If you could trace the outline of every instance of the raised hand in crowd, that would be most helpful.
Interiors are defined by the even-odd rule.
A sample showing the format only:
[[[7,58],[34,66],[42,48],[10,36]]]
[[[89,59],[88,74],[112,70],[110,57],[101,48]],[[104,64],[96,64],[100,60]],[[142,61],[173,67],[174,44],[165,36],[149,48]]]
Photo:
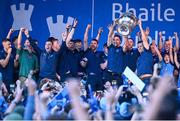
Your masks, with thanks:
[[[139,105],[140,104],[144,104],[143,97],[139,89],[134,85],[130,87],[129,90],[131,93],[137,97]]]
[[[84,50],[85,52],[88,48],[88,33],[91,28],[91,24],[88,24],[85,31],[84,36]]]
[[[22,34],[25,30],[26,29],[22,27],[22,29],[21,27],[19,33],[18,37],[17,48],[20,49],[21,49],[21,44],[22,38]]]
[[[169,101],[167,100],[172,101],[171,98],[170,97],[166,97],[172,95],[171,92],[174,88],[175,90],[174,84],[174,80],[172,76],[168,75],[164,75],[161,79],[157,86],[157,87],[154,91],[152,95],[152,97],[149,103],[145,108],[145,113],[144,111],[143,119],[148,120],[154,120],[161,119],[161,120],[165,119],[174,120],[171,114],[170,113],[162,112],[163,110],[162,108],[166,109],[168,111],[170,111],[170,110],[174,111],[172,113],[176,110],[172,110],[174,108],[167,109],[165,107],[168,106],[167,102],[164,102],[164,100]],[[160,113],[165,113],[166,115],[166,116],[162,114]],[[171,116],[168,117],[169,113]],[[177,104],[174,101],[175,105]],[[172,104],[174,102],[171,102],[171,103]]]
[[[11,28],[8,33],[6,38],[9,39],[10,39],[11,36],[14,31],[15,30]]]
[[[115,25],[116,25],[114,21],[113,24],[109,24],[108,27],[109,30],[107,42],[107,46],[109,46],[113,43],[114,29]]]
[[[178,52],[179,49],[179,40],[178,33],[176,32],[174,32],[174,36],[176,40],[176,48]]]
[[[87,111],[85,111],[84,107],[83,107],[81,102],[80,99],[80,86],[79,86],[80,84],[78,80],[73,78],[72,78],[68,80],[69,84],[68,82],[68,91],[72,102],[72,106],[74,109],[74,116],[76,120],[88,120],[88,116],[87,113],[88,115]]]
[[[143,42],[143,44],[145,48],[145,49],[149,50],[149,45],[146,34],[145,33],[145,32],[142,27],[142,21],[140,20],[139,19],[138,23],[140,30],[141,34],[141,38]],[[147,31],[146,33],[148,33],[149,30],[147,28],[146,32]]]
[[[67,33],[67,38],[65,39],[66,41],[66,46],[68,47],[69,46],[68,43],[72,40],[75,30],[76,27],[78,23],[78,20],[75,18],[71,29],[69,33],[68,35]]]
[[[160,51],[161,53],[163,48],[163,43],[162,32],[161,31],[157,34],[159,34],[159,39],[158,48]]]
[[[145,33],[146,37],[148,37],[150,33],[150,31],[149,27],[146,27]]]
[[[66,25],[66,31],[62,33],[61,32],[62,40],[65,41],[66,41],[67,38],[69,33],[70,33],[71,27],[71,26],[68,22]]]
[[[173,54],[172,50],[173,52],[173,48],[172,37],[169,37],[169,46],[170,46],[169,50],[169,54],[171,62],[172,63],[174,63]]]
[[[114,105],[116,98],[115,100],[115,95],[116,93],[111,86],[110,88],[107,92],[106,90],[105,96],[106,100],[106,106],[105,119],[108,120],[113,120],[113,113],[115,106],[114,108],[115,104]]]
[[[154,47],[155,50],[157,55],[158,55],[159,61],[162,61],[163,59],[161,54],[157,46],[156,45],[155,43]],[[155,40],[153,41],[155,42]]]
[[[26,29],[25,28],[24,33],[28,39],[30,37],[29,32],[29,31],[30,30]]]
[[[75,18],[73,24],[73,26],[71,27],[76,28],[78,23],[78,22],[77,18]]]
[[[103,31],[103,28],[101,26],[98,30],[98,35],[97,33],[96,40],[98,40],[98,42]]]
[[[180,65],[179,61],[178,63],[177,55],[178,51],[177,51],[176,47],[173,48],[174,54],[174,61],[177,68],[179,69]]]
[[[6,114],[7,114],[11,113],[16,106],[21,100],[22,96],[23,88],[21,88],[20,83],[20,82],[18,79],[16,82],[17,88],[16,86],[15,98],[14,99],[10,104],[8,108],[5,113]]]
[[[37,85],[35,81],[33,79],[29,78],[25,80],[27,81],[26,82],[28,90],[28,94],[27,103],[25,108],[24,119],[27,120],[32,120],[33,118],[33,116],[35,108],[35,96]]]

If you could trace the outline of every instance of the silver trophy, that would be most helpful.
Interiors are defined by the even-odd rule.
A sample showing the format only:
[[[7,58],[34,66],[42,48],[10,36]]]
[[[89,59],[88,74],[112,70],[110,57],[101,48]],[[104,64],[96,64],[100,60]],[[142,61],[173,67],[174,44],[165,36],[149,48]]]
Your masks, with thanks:
[[[133,13],[128,12],[123,14],[122,15],[120,18],[115,21],[116,27],[115,27],[117,31],[120,35],[125,36],[129,35],[133,30],[137,24],[138,23],[138,19],[137,18]]]

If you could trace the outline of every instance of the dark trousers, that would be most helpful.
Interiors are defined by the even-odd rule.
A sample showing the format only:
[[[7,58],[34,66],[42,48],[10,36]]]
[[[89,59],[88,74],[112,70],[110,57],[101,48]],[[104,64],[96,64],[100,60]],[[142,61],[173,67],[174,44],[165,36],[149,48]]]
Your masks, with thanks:
[[[142,89],[142,93],[147,91],[147,89],[150,84],[150,79],[152,78],[148,77],[150,78],[145,78],[142,80],[145,84],[145,86],[143,90]]]
[[[87,84],[90,84],[91,86],[92,91],[95,91],[102,90],[103,86],[101,75],[88,75],[87,80]]]
[[[12,81],[6,80],[7,81],[3,81],[3,82],[5,85],[9,93],[15,91],[15,83],[14,83],[12,79]]]

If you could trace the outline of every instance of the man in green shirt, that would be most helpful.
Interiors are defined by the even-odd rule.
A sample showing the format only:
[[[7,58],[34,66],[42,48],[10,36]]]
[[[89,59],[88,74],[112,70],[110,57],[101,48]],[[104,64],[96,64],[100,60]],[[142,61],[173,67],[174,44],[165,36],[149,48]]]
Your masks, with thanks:
[[[30,44],[29,40],[26,40],[24,45],[25,47],[26,48],[22,48],[21,45],[22,37],[22,33],[23,33],[25,29],[23,28],[21,28],[19,33],[18,40],[18,44],[17,53],[19,56],[19,64],[20,68],[19,73],[19,79],[22,83],[23,84],[26,79],[27,77],[28,79],[28,75],[32,69],[32,78],[35,79],[35,76],[34,76],[37,72],[39,68],[38,62],[38,58],[37,57],[33,52],[33,50]]]

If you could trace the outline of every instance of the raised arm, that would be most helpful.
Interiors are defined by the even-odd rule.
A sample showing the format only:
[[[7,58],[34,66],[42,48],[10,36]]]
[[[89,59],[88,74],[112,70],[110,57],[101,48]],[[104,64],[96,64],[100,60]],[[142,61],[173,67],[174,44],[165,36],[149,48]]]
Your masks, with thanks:
[[[30,36],[28,29],[25,29],[24,33],[29,41],[30,43],[30,44],[37,53],[39,56],[41,54],[41,50],[37,45],[32,39]]]
[[[146,27],[145,34],[145,35],[147,39],[150,33],[150,31],[149,27]]]
[[[14,31],[12,28],[11,28],[8,33],[6,38],[9,39],[10,39],[11,36]]]
[[[37,85],[36,85],[35,81],[31,79],[27,79],[26,82],[27,80],[28,88],[28,92],[27,103],[25,109],[24,116],[24,120],[32,120],[33,118],[33,114],[35,110],[35,94]]]
[[[123,51],[126,52],[128,48],[129,43],[128,38],[127,36],[123,36],[123,41],[125,42],[123,46]]]
[[[25,28],[21,28],[19,32],[18,38],[17,47],[19,49],[21,49],[21,44],[22,38],[22,34],[25,30]]]
[[[112,43],[113,41],[113,37],[114,33],[113,31],[115,26],[115,21],[114,23],[109,25],[108,27],[109,31],[108,36],[107,44],[108,48]]]
[[[97,33],[96,40],[100,41],[99,40],[102,32],[103,32],[103,28],[101,26],[98,30],[98,35]]]
[[[140,20],[137,22],[139,23],[139,27],[141,32],[141,36],[143,43],[143,44],[145,48],[145,49],[149,50],[149,45],[146,34],[145,33],[142,27],[142,21]]]
[[[69,34],[70,28],[70,26],[67,22],[66,27],[66,31],[62,33],[61,32],[62,40],[63,41],[65,42],[66,41]]]
[[[1,59],[0,61],[0,65],[4,68],[6,67],[9,62],[10,56],[11,56],[12,48],[9,48],[7,51],[7,55],[5,59]]]
[[[73,25],[71,30],[69,34],[67,36],[66,43],[67,47],[70,40],[71,41],[73,37],[75,30],[76,27],[78,23],[78,20],[76,19],[74,19]]]
[[[176,48],[174,48],[174,60],[175,64],[177,67],[178,69],[180,66],[180,65],[177,58],[177,54],[178,50],[177,52]]]
[[[81,85],[77,82],[79,81],[75,79],[69,79],[68,82],[69,80],[68,89],[69,95],[71,99],[71,103],[74,110],[74,118],[77,120],[88,120],[88,115],[87,115],[88,113],[84,108],[80,102],[81,102],[80,99],[80,89],[79,85]]]
[[[159,41],[158,46],[159,50],[162,50],[163,48],[163,43],[162,36],[162,32],[159,32]]]
[[[161,54],[159,50],[156,45],[154,47],[159,59],[159,61],[163,61],[161,60],[163,59]]]
[[[169,54],[171,63],[174,63],[173,57],[173,53],[172,50],[173,52],[172,42],[172,38],[169,38],[170,48]]]
[[[179,38],[177,32],[174,32],[174,34],[176,41],[176,48],[178,52],[179,49]]]
[[[105,116],[105,120],[111,120],[112,121],[113,119],[113,111],[115,107],[114,108],[115,104],[115,99],[116,101],[115,97],[116,93],[111,86],[110,89],[106,92],[105,96],[106,100],[106,107]]]
[[[5,113],[6,114],[8,114],[12,112],[16,106],[20,101],[22,97],[22,94],[23,90],[20,86],[20,82],[18,79],[16,82],[17,87],[16,88],[16,94],[14,99],[10,104],[8,108]]]
[[[91,28],[91,24],[88,24],[85,31],[84,36],[84,50],[85,52],[88,48],[88,33]]]

